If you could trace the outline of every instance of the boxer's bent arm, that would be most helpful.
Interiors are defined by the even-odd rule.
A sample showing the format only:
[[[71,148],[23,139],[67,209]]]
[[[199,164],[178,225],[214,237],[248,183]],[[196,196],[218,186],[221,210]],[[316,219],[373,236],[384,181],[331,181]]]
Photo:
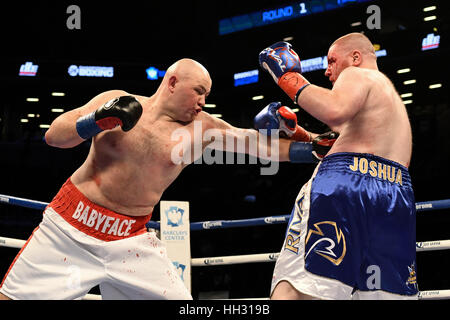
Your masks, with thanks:
[[[51,146],[62,148],[69,148],[77,146],[84,141],[79,135],[76,129],[76,122],[78,118],[94,111],[107,102],[119,96],[127,95],[126,91],[118,90],[111,90],[102,93],[96,96],[83,106],[64,113],[55,119],[45,134],[46,143]]]
[[[305,88],[299,96],[297,100],[298,105],[314,117],[323,122],[332,128],[339,126],[355,116],[356,114],[365,103],[370,88],[368,81],[356,67],[348,67],[342,72],[331,90],[317,86],[312,84]]]

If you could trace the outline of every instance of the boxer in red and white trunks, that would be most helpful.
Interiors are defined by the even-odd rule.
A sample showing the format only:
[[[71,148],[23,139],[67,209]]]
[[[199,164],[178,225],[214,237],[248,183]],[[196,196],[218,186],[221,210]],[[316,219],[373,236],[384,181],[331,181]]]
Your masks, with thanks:
[[[168,258],[164,247],[153,232],[146,232],[145,225],[164,191],[191,161],[175,163],[172,158],[172,151],[179,142],[172,140],[171,133],[183,127],[194,138],[194,120],[201,121],[202,130],[216,129],[223,133],[224,151],[235,151],[236,142],[231,147],[225,143],[228,139],[247,139],[249,133],[259,135],[255,130],[237,128],[201,110],[210,91],[212,82],[208,72],[200,63],[190,59],[181,59],[169,67],[156,93],[149,97],[129,94],[120,90],[107,91],[98,95],[82,107],[66,112],[54,120],[45,136],[47,144],[61,148],[71,148],[92,137],[92,143],[86,160],[70,177],[44,212],[42,222],[29,239],[12,264],[0,285],[0,299],[73,299],[82,297],[94,286],[99,285],[104,299],[193,299]],[[279,139],[279,161],[289,161],[291,140]],[[307,157],[311,158],[311,144],[305,144]],[[185,151],[193,148],[195,139],[191,139]],[[202,140],[201,151],[211,142]],[[246,152],[255,156],[251,148],[246,145]]]
[[[8,272],[2,285],[2,292],[12,299],[76,299],[85,295],[93,287],[99,284],[103,299],[189,299],[190,295],[172,263],[168,263],[166,250],[153,232],[147,232],[145,225],[152,215],[132,216],[117,213],[95,204],[83,195],[68,179],[46,209],[42,221],[14,261]]]

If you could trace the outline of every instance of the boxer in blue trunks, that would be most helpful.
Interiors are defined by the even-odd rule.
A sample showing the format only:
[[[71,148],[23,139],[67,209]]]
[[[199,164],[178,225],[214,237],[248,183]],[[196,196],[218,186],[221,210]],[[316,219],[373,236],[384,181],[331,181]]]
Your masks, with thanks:
[[[271,299],[418,299],[416,272],[415,229],[415,200],[408,169],[412,151],[412,133],[406,109],[390,80],[379,71],[373,46],[367,37],[359,33],[350,33],[336,40],[330,47],[328,53],[328,67],[325,73],[334,86],[331,90],[311,84],[302,76],[300,60],[289,43],[279,42],[263,50],[259,57],[261,67],[268,71],[283,91],[299,106],[338,133],[338,138],[327,155],[317,166],[311,178],[302,188],[295,202],[284,243],[274,271],[271,290]],[[260,123],[258,128],[271,129],[270,122]]]

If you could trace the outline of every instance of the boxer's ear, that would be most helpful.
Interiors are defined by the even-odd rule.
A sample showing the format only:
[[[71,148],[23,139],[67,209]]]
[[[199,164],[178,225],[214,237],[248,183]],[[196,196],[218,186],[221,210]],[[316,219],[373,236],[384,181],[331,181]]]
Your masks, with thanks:
[[[173,92],[178,81],[178,78],[174,75],[173,75],[169,78],[168,82],[167,87],[168,85],[169,91],[173,93]]]
[[[355,66],[359,66],[362,62],[362,55],[360,51],[358,50],[353,50],[352,53],[352,65]]]

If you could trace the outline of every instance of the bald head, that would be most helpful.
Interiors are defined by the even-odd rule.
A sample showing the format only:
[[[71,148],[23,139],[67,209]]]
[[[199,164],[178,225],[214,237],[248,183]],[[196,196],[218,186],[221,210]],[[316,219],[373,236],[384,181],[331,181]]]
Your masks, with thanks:
[[[333,42],[329,49],[327,57],[328,59],[328,66],[325,72],[325,74],[334,85],[342,71],[349,67],[355,67],[378,70],[377,62],[374,48],[370,40],[364,35],[360,33],[350,33],[339,38]]]
[[[155,105],[166,114],[174,120],[186,122],[192,121],[202,109],[206,102],[205,101],[211,90],[212,81],[208,71],[203,65],[192,59],[184,58],[175,62],[168,68],[164,77],[157,91],[154,96]]]
[[[211,87],[211,78],[208,71],[203,65],[196,61],[188,58],[184,58],[179,60],[174,63],[168,68],[164,77],[158,89],[158,93],[162,93],[167,91],[169,87],[173,86],[177,83],[200,83],[208,92]]]
[[[360,51],[363,56],[370,59],[376,59],[375,51],[373,45],[369,39],[364,35],[360,33],[350,33],[343,36],[334,41],[330,48],[334,46],[341,52],[344,54],[348,54],[354,50]]]
[[[168,79],[173,76],[175,76],[179,79],[182,80],[196,78],[210,78],[209,72],[207,70],[203,65],[194,60],[186,58],[184,58],[177,61],[170,66],[167,70],[164,79]]]

